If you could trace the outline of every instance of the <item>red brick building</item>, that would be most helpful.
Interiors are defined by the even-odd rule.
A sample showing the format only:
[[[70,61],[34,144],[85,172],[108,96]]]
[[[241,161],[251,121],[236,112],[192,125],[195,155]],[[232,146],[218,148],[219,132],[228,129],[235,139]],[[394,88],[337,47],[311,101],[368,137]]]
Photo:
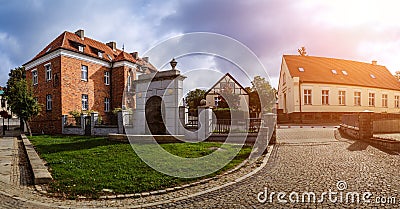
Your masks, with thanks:
[[[97,111],[102,117],[104,122],[110,120],[113,109],[122,107],[129,104],[122,104],[123,93],[130,88],[132,81],[136,79],[138,75],[157,71],[155,67],[150,64],[147,57],[139,58],[137,52],[128,53],[116,48],[116,42],[103,43],[84,36],[84,30],[79,30],[74,33],[68,32],[64,32],[55,39],[31,60],[24,65],[28,81],[32,82],[32,89],[38,100],[43,106],[40,115],[32,119],[31,126],[33,132],[42,133],[62,133],[61,120],[61,116],[67,114],[71,111],[75,110],[84,112],[90,110]]]

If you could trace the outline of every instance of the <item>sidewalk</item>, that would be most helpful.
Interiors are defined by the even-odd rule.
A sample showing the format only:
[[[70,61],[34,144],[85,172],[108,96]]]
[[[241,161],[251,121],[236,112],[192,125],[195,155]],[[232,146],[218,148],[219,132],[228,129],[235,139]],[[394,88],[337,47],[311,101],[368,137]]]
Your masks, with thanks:
[[[14,138],[12,137],[3,137],[5,138],[0,138],[0,181],[10,184],[11,178],[11,172],[13,156]]]
[[[2,131],[1,129],[0,144],[0,181],[5,182],[3,183],[11,184],[12,176],[12,168],[14,160],[15,149],[19,149],[18,148],[16,144],[16,139],[15,137],[19,135],[21,131],[9,130],[11,131],[6,131],[6,135],[2,136]]]

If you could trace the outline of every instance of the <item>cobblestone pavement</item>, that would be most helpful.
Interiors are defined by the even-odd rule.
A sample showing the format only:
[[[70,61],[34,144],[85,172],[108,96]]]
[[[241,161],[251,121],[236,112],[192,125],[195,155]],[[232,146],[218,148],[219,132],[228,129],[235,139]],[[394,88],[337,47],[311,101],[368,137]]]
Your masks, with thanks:
[[[68,208],[81,207],[133,207],[148,203],[155,203],[154,208],[288,208],[369,208],[373,207],[400,208],[400,156],[391,154],[378,147],[373,147],[363,142],[350,140],[343,138],[333,129],[306,129],[286,129],[278,130],[278,143],[271,152],[267,165],[253,175],[235,183],[229,183],[256,168],[253,163],[236,172],[207,183],[170,193],[137,198],[94,201],[87,201],[61,200],[44,196],[38,193],[28,186],[22,186],[8,185],[0,182],[0,208],[50,208],[63,206]],[[278,192],[285,192],[286,196],[279,196],[290,202],[289,195],[292,200],[296,200],[296,194],[300,195],[298,203],[278,203]],[[396,203],[390,204],[376,204],[377,199],[394,201],[390,197],[396,197]],[[313,197],[308,202],[308,195],[312,192],[316,193],[316,202],[324,197],[324,201],[320,203],[313,203]],[[355,197],[358,192],[361,203],[351,203],[351,196]],[[362,197],[364,193],[371,202],[367,204],[362,202]],[[304,201],[301,200],[304,193],[309,192],[305,197]],[[164,200],[164,205],[156,203]],[[328,200],[330,191],[332,201]],[[267,199],[263,198],[267,192]],[[271,201],[268,198],[273,194]],[[211,189],[219,186],[219,189]],[[337,196],[336,203],[333,202]],[[348,199],[350,203],[346,203]]]
[[[169,204],[162,205],[163,208],[198,208],[202,207],[223,208],[263,208],[267,207],[276,208],[366,208],[372,207],[399,208],[400,204],[400,157],[396,155],[390,155],[365,143],[343,139],[336,133],[338,139],[334,139],[334,129],[290,129],[285,130],[278,130],[278,144],[274,149],[266,167],[251,178],[222,189],[189,199]],[[321,199],[321,193],[330,191],[335,192],[342,192],[342,198],[333,203],[329,200],[326,194],[323,203],[309,203],[307,195],[304,202],[302,204],[302,195],[306,192],[313,192],[317,195],[316,202]],[[349,203],[346,203],[346,193],[357,192],[361,194],[368,192],[372,193],[371,204],[361,203],[351,203],[351,194],[349,198]],[[379,204],[374,202],[380,197],[397,197],[395,204]],[[292,192],[299,194],[299,202],[295,204],[290,203],[289,196]],[[278,203],[277,193],[285,191],[286,195],[283,199],[289,203]],[[262,203],[256,198],[261,191],[260,200],[263,201],[266,189],[268,194],[265,202]],[[276,192],[271,201],[269,197],[272,192]],[[292,199],[296,201],[295,193],[293,193]]]

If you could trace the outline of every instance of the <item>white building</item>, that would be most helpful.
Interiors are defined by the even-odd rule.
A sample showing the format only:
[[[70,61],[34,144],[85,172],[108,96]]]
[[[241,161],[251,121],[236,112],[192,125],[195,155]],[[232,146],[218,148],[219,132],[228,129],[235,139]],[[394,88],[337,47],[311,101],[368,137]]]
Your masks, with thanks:
[[[376,61],[368,63],[331,58],[309,56],[289,55],[284,55],[282,60],[278,90],[279,107],[278,110],[278,121],[283,122],[308,123],[319,122],[330,122],[339,121],[342,114],[352,112],[359,112],[367,110],[379,113],[385,112],[390,113],[400,113],[400,83],[388,70],[385,66],[378,65]]]
[[[214,84],[206,93],[206,99],[208,107],[217,108],[218,106],[219,101],[221,101],[221,94],[223,91],[227,91],[233,94],[235,94],[239,96],[238,109],[244,111],[248,111],[249,105],[249,95],[245,88],[244,88],[228,73],[226,73],[223,77]]]

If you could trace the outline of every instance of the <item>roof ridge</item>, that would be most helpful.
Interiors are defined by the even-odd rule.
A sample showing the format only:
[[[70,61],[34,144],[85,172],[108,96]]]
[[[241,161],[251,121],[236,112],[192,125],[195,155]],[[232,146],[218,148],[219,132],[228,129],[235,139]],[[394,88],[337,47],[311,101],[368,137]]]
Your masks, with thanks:
[[[287,56],[294,57],[308,57],[322,59],[329,59],[334,60],[347,61],[359,63],[374,65],[372,63],[359,61],[355,60],[346,59],[340,58],[327,57],[319,56],[313,56],[305,55],[307,56],[295,55],[285,55],[284,53],[283,57]],[[386,66],[377,64],[374,66],[381,66],[385,67]]]

